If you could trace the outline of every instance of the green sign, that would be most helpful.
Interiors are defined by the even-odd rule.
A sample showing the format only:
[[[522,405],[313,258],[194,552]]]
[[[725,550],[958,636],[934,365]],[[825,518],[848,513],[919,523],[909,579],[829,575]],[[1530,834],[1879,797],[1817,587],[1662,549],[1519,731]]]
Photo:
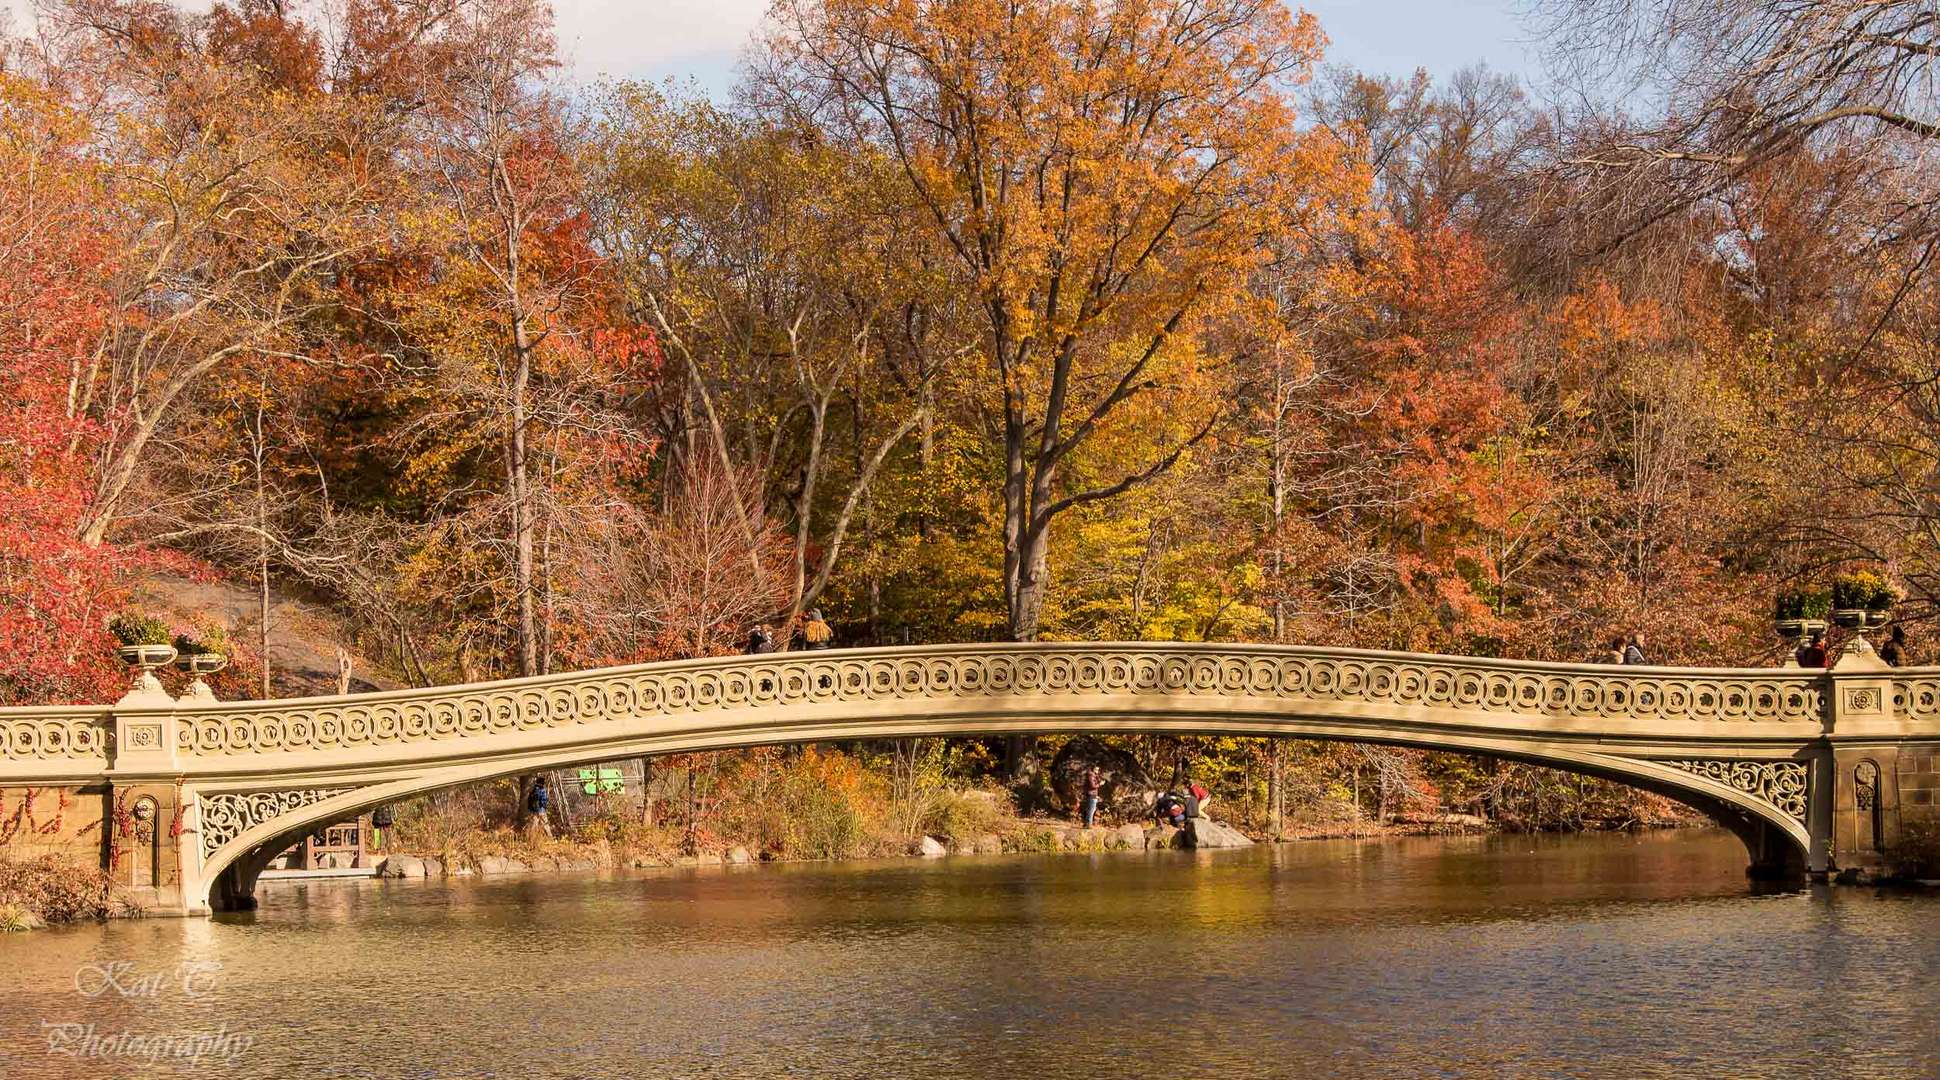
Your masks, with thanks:
[[[583,787],[584,793],[590,796],[623,792],[626,788],[622,772],[617,768],[582,768],[578,770],[578,778]]]

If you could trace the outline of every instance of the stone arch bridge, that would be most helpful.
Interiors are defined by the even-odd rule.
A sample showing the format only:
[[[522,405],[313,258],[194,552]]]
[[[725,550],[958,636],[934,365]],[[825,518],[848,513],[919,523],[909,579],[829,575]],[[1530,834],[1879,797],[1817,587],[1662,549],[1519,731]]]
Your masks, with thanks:
[[[1497,756],[1617,780],[1676,798],[1711,814],[1745,840],[1755,875],[1795,876],[1877,865],[1907,813],[1932,802],[1940,753],[1940,669],[1889,669],[1869,655],[1847,655],[1835,671],[1702,669],[1570,665],[1323,648],[1143,643],[1055,643],[857,649],[660,663],[517,680],[361,695],[221,704],[133,694],[116,706],[0,708],[0,790],[57,786],[100,808],[102,858],[120,874],[131,834],[154,853],[126,883],[160,912],[196,913],[247,906],[265,863],[302,835],[382,803],[481,779],[624,757],[818,740],[1065,732],[1234,734],[1365,741]]]

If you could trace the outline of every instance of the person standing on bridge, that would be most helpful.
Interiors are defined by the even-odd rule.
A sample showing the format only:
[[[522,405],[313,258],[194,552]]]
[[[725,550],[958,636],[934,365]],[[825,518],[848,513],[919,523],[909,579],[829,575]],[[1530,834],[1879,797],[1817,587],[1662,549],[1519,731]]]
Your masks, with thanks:
[[[1642,648],[1643,641],[1641,633],[1630,635],[1628,642],[1623,648],[1622,663],[1628,665],[1644,665],[1648,663]]]
[[[807,620],[800,633],[802,647],[809,650],[823,650],[831,647],[833,639],[833,632],[818,609],[811,609],[807,615]]]
[[[1620,665],[1625,663],[1626,639],[1620,636],[1612,639],[1608,648],[1601,656],[1598,662],[1607,664]]]
[[[1813,631],[1809,640],[1798,648],[1795,654],[1795,660],[1800,668],[1826,668],[1828,660],[1828,654],[1825,644],[1825,635],[1823,631]]]
[[[748,643],[744,651],[747,655],[766,654],[774,652],[775,648],[771,632],[765,625],[756,625],[750,630]]]
[[[1904,666],[1906,658],[1906,634],[1902,625],[1896,622],[1892,627],[1885,642],[1880,647],[1877,654],[1882,661],[1894,667]]]

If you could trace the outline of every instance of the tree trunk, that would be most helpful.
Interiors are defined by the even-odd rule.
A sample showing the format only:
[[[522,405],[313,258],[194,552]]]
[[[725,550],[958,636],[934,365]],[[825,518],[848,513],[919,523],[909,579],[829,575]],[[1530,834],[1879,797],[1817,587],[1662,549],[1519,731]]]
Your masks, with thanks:
[[[271,597],[266,501],[264,481],[264,464],[265,448],[262,399],[259,391],[254,417],[254,434],[253,457],[256,506],[256,525],[258,537],[259,605],[259,657],[261,665],[260,697],[266,700],[271,697],[271,665],[269,649]]]

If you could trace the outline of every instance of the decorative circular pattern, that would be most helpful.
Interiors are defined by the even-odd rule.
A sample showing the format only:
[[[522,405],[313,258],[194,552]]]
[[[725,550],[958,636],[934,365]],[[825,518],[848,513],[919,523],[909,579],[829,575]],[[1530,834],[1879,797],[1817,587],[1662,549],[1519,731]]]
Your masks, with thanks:
[[[1462,714],[1562,720],[1727,724],[1820,721],[1826,685],[1809,674],[1683,675],[1603,673],[1574,664],[1551,671],[1484,661],[1329,653],[1323,650],[1260,651],[1195,645],[1130,647],[1026,645],[1004,648],[969,646],[963,652],[888,650],[851,654],[809,653],[727,658],[710,665],[679,664],[564,678],[540,685],[472,686],[455,695],[420,691],[333,702],[321,708],[305,702],[238,703],[186,713],[177,726],[177,748],[190,756],[221,756],[424,743],[727,709],[772,709],[866,701],[1077,695],[1219,697],[1269,703],[1374,705]],[[6,760],[106,759],[113,728],[109,709],[94,709],[64,715],[0,716],[0,753]],[[1940,724],[1940,675],[1895,678],[1891,704],[1909,718]]]

